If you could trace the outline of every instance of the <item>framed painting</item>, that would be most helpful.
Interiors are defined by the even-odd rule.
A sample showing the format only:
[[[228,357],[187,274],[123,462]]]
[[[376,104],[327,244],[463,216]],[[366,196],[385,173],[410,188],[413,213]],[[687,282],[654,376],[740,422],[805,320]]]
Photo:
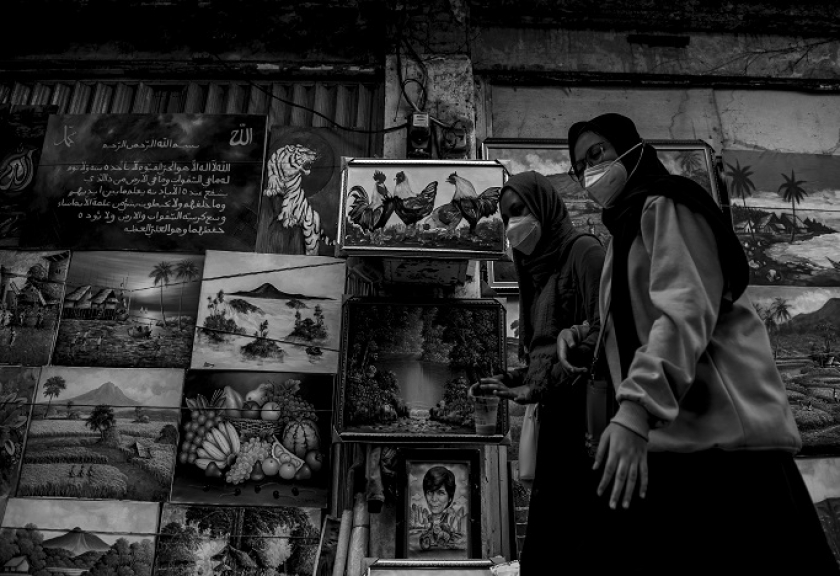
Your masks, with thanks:
[[[48,364],[56,338],[65,290],[68,267],[71,257],[70,251],[42,251],[0,250],[0,364],[18,364],[28,366],[39,366]]]
[[[836,559],[840,565],[840,458],[798,458],[796,461],[800,472],[813,502],[829,545]]]
[[[840,215],[840,158],[830,155],[724,150],[722,154],[724,166],[723,177],[727,183],[732,201],[731,208],[735,229],[742,241],[750,263],[752,284],[827,287],[840,285]]]
[[[508,430],[507,403],[499,402],[493,431],[480,434],[474,402],[468,395],[468,388],[482,375],[505,371],[504,307],[494,299],[454,299],[429,302],[402,302],[383,299],[353,297],[345,302],[338,392],[336,396],[336,426],[341,439],[371,442],[501,442]]]
[[[18,497],[62,497],[162,502],[168,499],[174,469],[178,439],[179,407],[184,371],[177,369],[82,368],[45,366],[41,370],[16,493]]]
[[[368,135],[326,128],[275,126],[270,129],[267,167],[260,205],[260,215],[256,252],[331,256],[335,254],[341,193],[341,158],[364,156],[368,145]]]
[[[277,506],[255,508],[227,506],[189,506],[164,504],[161,512],[160,529],[154,574],[161,576],[208,576],[214,574],[242,575],[247,574],[272,574],[290,576],[312,576],[319,541],[320,509]]]
[[[803,441],[801,455],[840,455],[840,385],[840,287],[749,286],[747,290],[751,301],[764,322],[779,370],[786,387],[789,401]]]
[[[601,208],[591,200],[581,186],[567,174],[570,167],[568,144],[566,139],[513,139],[489,138],[482,143],[482,159],[501,161],[511,174],[533,170],[546,176],[563,198],[577,229],[597,235],[605,243],[610,236],[601,221]],[[703,141],[645,140],[657,150],[657,155],[670,173],[687,177],[701,185],[712,197],[719,206],[725,206],[718,183],[712,148]],[[491,286],[494,278],[490,277]]]
[[[67,288],[64,294],[61,316],[52,363],[66,366],[139,368],[144,367],[187,368],[190,362],[194,330],[199,306],[200,284],[205,256],[198,254],[114,251],[74,251],[67,275]]]
[[[242,506],[292,506],[326,508],[329,497],[333,376],[324,374],[190,370],[186,376],[180,432],[182,436],[170,501],[197,504],[220,504]]]
[[[504,167],[496,161],[447,161],[347,159],[343,170],[339,252],[350,255],[389,255],[403,257],[470,259],[497,259],[504,257],[505,245],[504,227],[498,205],[500,191],[506,178]]]
[[[199,311],[191,364],[194,369],[220,369],[288,372],[335,373],[338,365],[338,345],[340,337],[341,305],[345,280],[345,260],[331,257],[208,251],[206,256]]]
[[[519,292],[518,278],[516,273],[515,264],[511,261],[486,261],[487,271],[488,285],[498,292],[506,294]]]
[[[13,367],[0,367],[0,413],[3,419],[4,433],[3,447],[0,451],[0,519],[9,497],[17,485],[24,446],[32,409],[32,404],[41,368]]]
[[[405,450],[400,453],[402,479],[398,481],[398,499],[402,502],[398,509],[397,526],[399,537],[397,543],[397,557],[421,560],[464,560],[480,557],[481,553],[479,454],[477,450],[428,449],[424,450]]]
[[[103,249],[199,252],[209,249],[255,250],[267,120],[266,115],[202,114],[57,114],[50,115],[28,215],[19,245],[30,248]]]
[[[0,542],[17,574],[42,572],[50,574],[55,567],[65,574],[151,574],[158,530],[159,503],[129,501],[11,498],[8,503],[0,531]],[[42,566],[34,571],[29,567]]]
[[[365,576],[492,576],[491,567],[493,563],[488,560],[444,561],[395,560],[374,559],[368,566]]]

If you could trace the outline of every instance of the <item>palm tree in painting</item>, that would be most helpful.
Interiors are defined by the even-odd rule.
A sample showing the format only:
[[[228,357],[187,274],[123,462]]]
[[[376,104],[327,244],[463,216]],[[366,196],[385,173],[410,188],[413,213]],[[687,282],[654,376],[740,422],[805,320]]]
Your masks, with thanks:
[[[45,382],[43,395],[49,399],[47,408],[45,418],[49,417],[51,402],[53,398],[57,398],[66,387],[66,380],[62,377],[57,375],[51,377]]]
[[[790,178],[786,174],[781,174],[785,181],[779,188],[778,192],[782,195],[785,201],[791,202],[793,214],[793,219],[791,231],[791,237],[790,242],[794,242],[796,230],[798,226],[796,217],[795,206],[809,193],[800,186],[808,181],[796,180],[795,173],[792,169]]]
[[[751,196],[753,191],[757,188],[750,178],[753,174],[750,166],[741,167],[739,161],[736,159],[736,166],[726,163],[729,170],[727,176],[729,177],[732,194],[737,197],[741,197],[743,202],[748,224],[753,240],[755,239],[754,232],[754,225],[750,211],[746,204],[746,197]]]
[[[770,307],[769,312],[775,323],[780,326],[791,319],[790,307],[786,299],[780,297],[776,297]]]
[[[163,292],[164,286],[168,285],[173,272],[172,269],[172,264],[169,262],[163,261],[155,265],[149,277],[153,278],[155,286],[160,285],[160,298],[162,321],[164,328],[166,325],[163,298]]]
[[[689,176],[701,170],[702,166],[702,162],[699,154],[691,150],[684,150],[677,154],[676,159],[684,175]]]
[[[191,282],[197,278],[199,274],[199,269],[197,263],[192,260],[182,260],[177,263],[175,268],[176,278],[177,279],[182,281],[181,286],[179,300],[178,327],[180,331],[181,328],[181,319],[182,303],[184,284],[188,282]]]

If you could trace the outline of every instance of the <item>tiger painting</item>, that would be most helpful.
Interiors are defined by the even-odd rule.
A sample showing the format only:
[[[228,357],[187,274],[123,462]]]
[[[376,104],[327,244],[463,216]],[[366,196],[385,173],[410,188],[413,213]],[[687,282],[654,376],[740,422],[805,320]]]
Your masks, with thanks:
[[[268,183],[263,193],[267,198],[275,197],[280,199],[280,208],[275,220],[286,230],[297,227],[302,231],[306,255],[318,255],[320,241],[332,246],[335,242],[328,237],[322,228],[319,214],[310,204],[301,185],[302,178],[310,174],[312,165],[318,158],[318,153],[306,147],[298,144],[289,144],[280,148],[271,155],[268,165]]]

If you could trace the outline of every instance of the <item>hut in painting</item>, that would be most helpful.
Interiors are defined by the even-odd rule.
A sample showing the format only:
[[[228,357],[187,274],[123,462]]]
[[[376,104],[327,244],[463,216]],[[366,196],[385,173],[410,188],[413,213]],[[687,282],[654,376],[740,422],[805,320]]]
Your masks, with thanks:
[[[71,292],[65,295],[62,315],[66,318],[82,318],[84,310],[89,310],[92,304],[90,304],[92,292],[91,286],[85,285],[77,288]]]

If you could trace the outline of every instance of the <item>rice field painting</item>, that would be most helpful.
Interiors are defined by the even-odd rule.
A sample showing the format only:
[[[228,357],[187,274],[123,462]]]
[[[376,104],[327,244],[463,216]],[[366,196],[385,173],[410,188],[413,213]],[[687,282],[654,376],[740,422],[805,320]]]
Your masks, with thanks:
[[[42,368],[16,495],[21,496],[127,500],[159,502],[167,500],[175,464],[183,370],[173,369],[71,368],[50,366]]]
[[[61,320],[52,363],[70,366],[147,367],[186,368],[190,361],[204,258],[200,255],[148,252],[106,251],[76,251],[73,256],[67,279],[67,290],[64,296]]]
[[[0,364],[19,364],[27,366],[39,366],[49,363],[58,327],[62,301],[65,290],[65,282],[70,255],[70,251],[34,251],[0,250]]]
[[[17,482],[25,439],[31,410],[31,404],[37,384],[40,368],[10,367],[0,367],[0,516],[1,518],[7,499]]]
[[[152,572],[158,521],[158,505],[144,502],[89,501],[81,500],[39,500],[14,498],[9,501],[0,530],[0,559],[7,573],[17,574],[82,576],[150,576]]]
[[[799,458],[796,462],[818,514],[822,526],[831,549],[836,559],[840,565],[840,458]]]
[[[345,260],[321,256],[304,256],[207,251],[191,367],[198,369],[220,369],[288,372],[333,373],[337,372],[341,319],[341,303],[345,280]]]
[[[791,407],[803,440],[802,455],[840,455],[840,288],[818,288],[779,286],[749,286],[748,291],[749,297],[765,324],[778,367],[786,386]]]
[[[155,575],[160,576],[208,576],[214,574],[229,574],[233,576],[308,576],[313,574],[320,535],[320,509],[291,507],[252,508],[207,506],[191,506],[164,504],[160,522],[160,534],[155,561]]]
[[[840,286],[840,160],[837,156],[730,150],[722,152],[724,167],[723,175],[728,185],[734,226],[748,254],[753,284],[799,286]]]

